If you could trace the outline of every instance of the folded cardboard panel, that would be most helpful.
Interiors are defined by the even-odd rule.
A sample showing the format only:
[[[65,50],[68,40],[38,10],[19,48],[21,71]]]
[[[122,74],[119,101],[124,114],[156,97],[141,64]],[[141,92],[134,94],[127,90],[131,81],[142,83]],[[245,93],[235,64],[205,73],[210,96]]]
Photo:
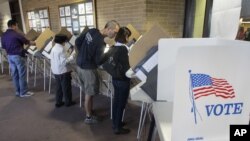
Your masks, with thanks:
[[[131,24],[128,24],[127,27],[131,32],[131,36],[129,37],[129,41],[131,41],[133,39],[138,40],[141,35]]]
[[[30,30],[29,30],[27,34],[25,36],[28,40],[35,41],[38,37],[40,34],[33,29],[32,29]]]
[[[49,43],[49,40],[52,40],[55,34],[56,33],[52,32],[49,28],[47,28],[43,31],[45,32],[42,32],[36,40],[35,39],[37,49],[40,50],[42,50],[46,45],[46,43]]]
[[[66,35],[69,40],[71,39],[72,35],[67,29],[66,27],[62,27],[60,31],[59,30],[58,34]]]
[[[143,59],[148,51],[153,47],[158,45],[158,40],[161,38],[168,38],[169,36],[169,35],[165,33],[163,27],[162,29],[159,25],[155,25],[147,32],[134,44],[129,53],[129,62],[132,69],[134,70],[135,66]]]

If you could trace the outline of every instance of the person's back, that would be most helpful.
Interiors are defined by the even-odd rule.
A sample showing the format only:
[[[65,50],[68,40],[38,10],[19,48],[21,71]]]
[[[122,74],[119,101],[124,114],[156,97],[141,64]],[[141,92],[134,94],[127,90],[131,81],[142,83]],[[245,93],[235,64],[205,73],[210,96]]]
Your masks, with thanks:
[[[35,45],[35,42],[27,40],[24,36],[17,32],[18,30],[18,25],[16,21],[14,20],[9,20],[7,24],[8,25],[8,29],[7,30],[3,35],[1,40],[2,44],[2,49],[3,47],[6,51],[8,55],[8,60],[11,71],[11,75],[13,80],[16,91],[15,94],[19,97],[27,97],[33,95],[33,93],[28,91],[28,87],[26,77],[26,73],[25,58],[24,58],[26,50],[23,47],[24,44],[28,44]]]
[[[80,35],[76,40],[75,44],[77,48],[78,52],[77,59],[76,58],[77,66],[77,71],[81,85],[81,86],[84,90],[85,96],[85,100],[84,107],[86,111],[86,117],[84,121],[84,122],[88,124],[96,123],[99,121],[92,115],[93,107],[93,96],[97,94],[99,94],[99,78],[97,70],[98,65],[101,65],[104,60],[104,52],[105,46],[104,37],[114,38],[119,29],[119,24],[115,21],[109,21],[102,30],[95,29],[91,29],[87,31],[87,32]]]
[[[29,41],[23,36],[19,33],[13,29],[9,28],[11,29],[7,29],[5,33],[3,35],[1,41],[2,39],[2,45],[3,47],[6,51],[8,55],[17,55],[24,56],[24,53],[25,51],[23,47],[24,44],[29,44]]]
[[[69,57],[66,56],[66,51],[65,53],[64,48],[65,44],[68,40],[67,36],[61,34],[57,34],[54,40],[55,44],[51,51],[50,62],[51,60],[51,69],[54,75],[55,75],[56,85],[56,102],[55,107],[59,108],[60,107],[64,105],[64,101],[66,105],[66,106],[70,106],[75,104],[75,103],[72,99],[71,77],[71,72],[69,68],[67,67],[67,63],[69,63],[72,59],[73,61],[73,55],[72,55]],[[64,100],[63,98],[64,96]]]
[[[76,61],[78,66],[82,68],[83,69],[96,69],[99,64],[101,55],[103,53],[105,46],[104,40],[104,36],[102,35],[98,29],[93,29],[95,28],[91,29],[90,29],[85,33],[81,35],[80,36],[76,41],[76,46],[78,50],[78,55]]]

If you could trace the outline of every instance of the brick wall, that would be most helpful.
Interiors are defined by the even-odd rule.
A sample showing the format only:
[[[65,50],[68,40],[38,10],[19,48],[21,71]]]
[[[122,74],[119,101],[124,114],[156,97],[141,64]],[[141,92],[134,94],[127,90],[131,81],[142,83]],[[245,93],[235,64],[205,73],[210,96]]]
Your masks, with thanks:
[[[139,31],[144,33],[145,29],[143,29],[143,23],[147,22],[146,21],[146,15],[145,11],[146,9],[146,5],[145,0],[101,0],[97,0],[96,4],[97,10],[97,14],[98,24],[100,28],[103,28],[104,26],[106,21],[109,20],[115,19],[116,20],[120,23],[121,26],[125,26],[130,23],[131,24]]]
[[[184,22],[184,14],[185,4],[185,0],[146,0],[146,21],[144,29],[146,29],[150,28],[153,24],[157,23],[160,24],[171,37],[182,37],[183,26]]]
[[[121,26],[125,26],[130,23],[142,34],[148,30],[152,25],[157,22],[173,36],[176,37],[180,37],[182,34],[183,25],[184,17],[184,0],[124,0],[96,0],[97,24],[98,28],[102,29],[105,25],[106,21],[114,19],[118,21]],[[27,30],[28,28],[27,16],[26,12],[35,9],[40,8],[49,7],[49,12],[50,18],[51,28],[54,32],[58,32],[60,29],[60,22],[59,17],[58,6],[82,1],[84,0],[22,0],[25,21]]]
[[[28,24],[27,11],[33,10],[36,9],[49,7],[49,12],[51,28],[52,31],[57,32],[60,30],[59,10],[58,6],[59,7],[61,5],[73,3],[83,1],[81,0],[22,0],[23,11],[24,13],[25,23],[27,31],[29,30]]]

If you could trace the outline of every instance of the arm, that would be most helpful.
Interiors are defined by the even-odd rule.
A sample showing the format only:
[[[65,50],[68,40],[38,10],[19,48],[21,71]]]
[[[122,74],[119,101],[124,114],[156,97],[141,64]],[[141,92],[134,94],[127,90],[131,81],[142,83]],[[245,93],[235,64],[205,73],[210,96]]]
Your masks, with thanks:
[[[99,65],[103,64],[105,61],[105,59],[106,61],[109,56],[109,53],[104,53],[105,45],[104,43],[97,45],[96,53],[95,60],[96,64]]]
[[[65,65],[74,59],[74,54],[73,53],[68,57],[67,58],[66,52],[65,52],[62,50],[59,55],[59,60],[62,65]]]

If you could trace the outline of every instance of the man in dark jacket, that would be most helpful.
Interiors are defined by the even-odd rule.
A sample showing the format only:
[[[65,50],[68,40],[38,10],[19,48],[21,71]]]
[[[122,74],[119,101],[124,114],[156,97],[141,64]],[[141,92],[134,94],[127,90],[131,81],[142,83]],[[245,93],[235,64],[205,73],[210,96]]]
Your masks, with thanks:
[[[100,30],[93,28],[82,34],[77,38],[75,44],[77,48],[78,52],[77,58],[76,61],[78,67],[77,68],[77,73],[78,73],[82,88],[84,89],[85,97],[85,102],[84,107],[85,105],[86,114],[85,123],[89,124],[96,123],[99,121],[92,115],[93,101],[93,96],[99,93],[99,79],[98,75],[97,70],[98,65],[101,65],[103,61],[105,45],[104,39],[105,37],[114,38],[119,29],[119,23],[113,20],[108,22],[107,22],[104,28],[105,29]]]

